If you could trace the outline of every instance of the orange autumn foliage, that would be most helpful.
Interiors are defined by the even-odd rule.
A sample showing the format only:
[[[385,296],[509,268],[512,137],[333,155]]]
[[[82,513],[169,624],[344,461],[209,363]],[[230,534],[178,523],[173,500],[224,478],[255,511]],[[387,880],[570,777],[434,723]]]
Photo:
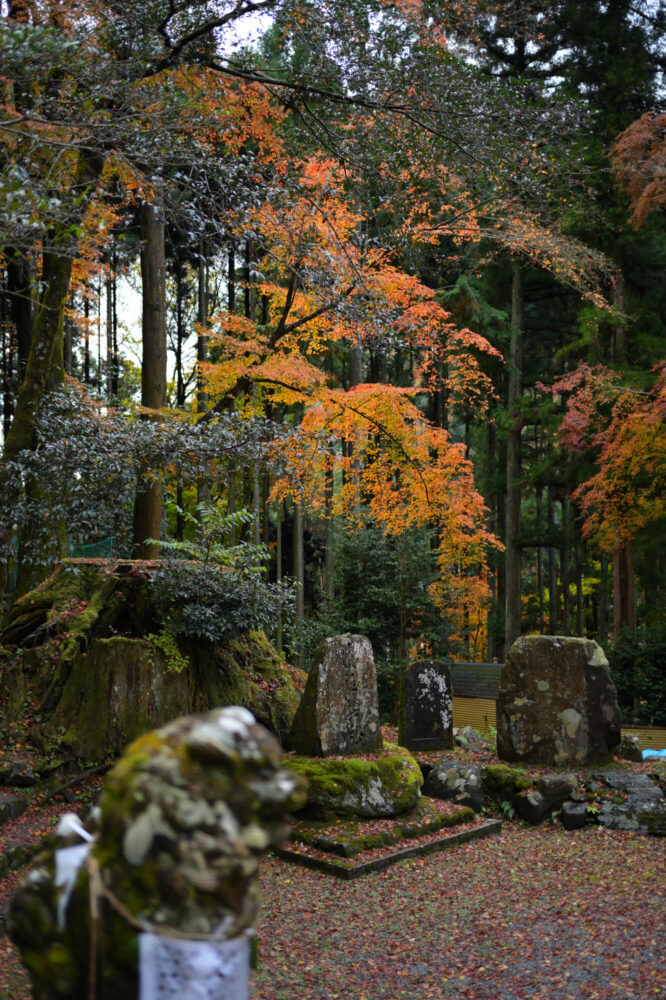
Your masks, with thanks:
[[[611,551],[632,538],[642,529],[666,515],[666,362],[661,362],[653,369],[654,379],[649,391],[639,390],[623,384],[619,373],[600,366],[581,365],[571,374],[558,379],[553,388],[554,392],[567,394],[567,411],[560,429],[560,439],[565,448],[575,453],[588,452],[593,453],[599,469],[573,493],[584,517],[584,534],[595,536],[603,549]]]
[[[618,180],[629,196],[632,211],[631,220],[635,226],[641,225],[652,211],[663,210],[666,206],[666,114],[649,111],[634,122],[616,139],[612,149],[612,160]]]

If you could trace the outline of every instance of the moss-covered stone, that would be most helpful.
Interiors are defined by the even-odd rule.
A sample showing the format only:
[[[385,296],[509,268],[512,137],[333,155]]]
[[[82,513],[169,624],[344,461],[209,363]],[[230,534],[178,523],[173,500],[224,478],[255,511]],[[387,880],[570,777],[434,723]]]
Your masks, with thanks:
[[[510,802],[523,791],[530,788],[532,784],[531,779],[523,772],[504,764],[485,766],[481,773],[483,788],[486,795],[497,803]]]
[[[120,751],[139,734],[186,713],[201,712],[222,705],[244,705],[281,741],[288,731],[301,697],[284,663],[262,633],[254,632],[237,641],[218,645],[169,635],[170,645],[154,637],[164,636],[166,625],[150,598],[149,579],[153,564],[127,561],[66,560],[47,581],[18,601],[5,615],[0,636],[0,692],[3,696],[3,722],[10,723],[23,717],[28,702],[37,703],[42,716],[48,718],[40,735],[42,744],[60,742],[75,755],[95,762]]]
[[[181,718],[136,740],[110,773],[104,788],[96,839],[91,852],[92,862],[81,868],[66,913],[66,927],[58,928],[53,849],[40,858],[19,886],[12,903],[8,928],[30,973],[35,1000],[77,1000],[88,995],[91,947],[91,881],[94,891],[97,870],[104,890],[95,892],[100,918],[96,928],[96,1000],[137,997],[137,936],[141,928],[151,924],[156,931],[205,937],[217,932],[232,938],[254,923],[258,904],[256,877],[261,856],[270,846],[279,846],[288,832],[288,811],[299,807],[306,797],[300,779],[282,768],[280,745],[242,708],[226,708],[198,717]]]
[[[309,816],[326,819],[338,816],[372,817],[395,817],[413,809],[419,800],[423,778],[418,764],[410,754],[402,748],[387,744],[382,752],[369,758],[346,757],[342,758],[317,758],[296,756],[285,759],[285,766],[308,780],[308,797],[304,812]]]

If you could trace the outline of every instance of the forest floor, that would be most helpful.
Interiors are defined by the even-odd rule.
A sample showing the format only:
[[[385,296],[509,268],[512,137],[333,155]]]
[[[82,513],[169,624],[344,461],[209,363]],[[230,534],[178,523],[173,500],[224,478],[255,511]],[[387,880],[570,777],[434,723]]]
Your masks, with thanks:
[[[253,979],[252,1000],[522,1000],[526,997],[553,1000],[655,1000],[666,997],[663,965],[666,954],[666,854],[663,840],[590,827],[570,834],[554,824],[536,828],[505,822],[501,836],[456,847],[443,853],[401,862],[390,869],[349,883],[269,857],[264,863],[261,877],[263,904],[259,933],[259,968]],[[0,941],[0,996],[5,1000],[31,1000],[29,980],[10,941]],[[13,889],[14,875],[2,883],[2,898]]]
[[[402,861],[389,869],[350,882],[298,867],[270,855],[261,867],[262,917],[258,932],[259,966],[253,978],[252,1000],[522,1000],[526,997],[558,1000],[666,1000],[666,852],[663,838],[644,837],[594,826],[568,833],[556,822],[536,828],[504,820],[501,835],[458,846],[441,853]],[[52,828],[62,812],[76,810],[85,815],[88,802],[99,794],[102,778],[93,776],[66,797],[31,805],[27,812],[0,829],[0,844],[35,841]],[[8,937],[0,937],[0,1000],[31,1000],[30,982]],[[0,911],[7,903],[19,876],[13,872],[0,882]],[[482,760],[492,755],[484,748],[464,754]]]

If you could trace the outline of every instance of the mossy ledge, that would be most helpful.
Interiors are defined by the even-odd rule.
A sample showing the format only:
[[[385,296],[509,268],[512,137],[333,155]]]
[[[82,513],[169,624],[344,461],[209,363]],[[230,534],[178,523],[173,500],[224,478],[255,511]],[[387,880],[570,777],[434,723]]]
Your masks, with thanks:
[[[407,750],[387,743],[383,750],[366,758],[356,757],[335,758],[292,756],[285,759],[285,766],[308,779],[308,799],[303,813],[311,817],[326,820],[341,816],[372,818],[400,816],[415,807],[419,799],[423,778],[418,764]]]
[[[281,740],[288,731],[301,698],[291,675],[263,633],[253,632],[233,642],[214,643],[174,637],[171,653],[154,639],[169,628],[151,598],[149,583],[157,563],[107,560],[65,560],[44,583],[17,601],[5,614],[0,631],[0,695],[3,705],[2,724],[9,725],[29,712],[49,720],[33,731],[36,745],[60,744],[69,754],[95,763],[117,754],[139,735],[181,715],[202,712],[218,706],[240,705],[249,709],[261,723]],[[177,652],[178,670],[173,669]]]

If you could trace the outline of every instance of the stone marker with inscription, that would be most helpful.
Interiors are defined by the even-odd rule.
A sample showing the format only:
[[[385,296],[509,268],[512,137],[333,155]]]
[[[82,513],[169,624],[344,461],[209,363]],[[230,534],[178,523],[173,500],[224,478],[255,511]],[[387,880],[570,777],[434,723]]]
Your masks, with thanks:
[[[363,754],[380,749],[383,744],[379,717],[376,674],[371,644],[367,638],[357,635],[346,634],[326,639],[318,648],[300,705],[296,713],[289,736],[289,746],[303,756],[322,756]]]
[[[449,749],[453,748],[452,709],[452,695],[449,665],[437,660],[419,660],[406,667],[401,676],[399,726],[399,744],[413,750],[428,750]]]

